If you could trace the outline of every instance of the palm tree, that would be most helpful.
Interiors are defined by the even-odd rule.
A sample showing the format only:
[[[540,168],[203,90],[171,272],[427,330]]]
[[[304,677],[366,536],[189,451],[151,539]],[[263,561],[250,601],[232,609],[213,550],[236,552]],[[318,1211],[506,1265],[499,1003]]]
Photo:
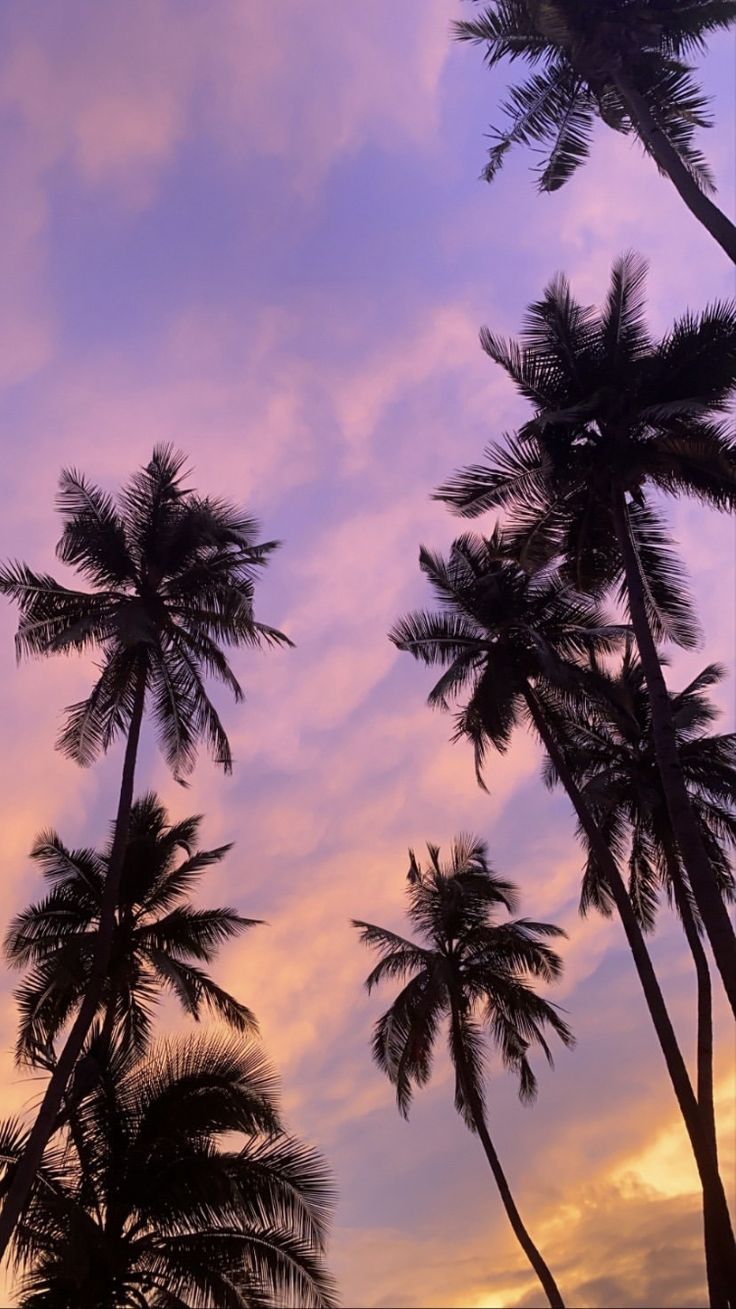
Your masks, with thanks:
[[[41,1171],[13,1236],[13,1257],[22,1272],[18,1293],[21,1309],[184,1309],[194,1303],[202,1309],[263,1309],[274,1304],[322,1309],[334,1304],[332,1283],[323,1266],[325,1229],[332,1203],[331,1184],[323,1162],[317,1153],[284,1134],[275,1102],[273,1077],[259,1050],[240,1039],[210,1039],[155,1047],[140,1061],[120,1049],[103,1061],[103,1077],[76,1108],[76,1132],[46,1150]],[[22,1151],[22,1136],[16,1123],[5,1123],[0,1131],[0,1154],[6,1164]]]
[[[152,1009],[162,990],[172,992],[187,1013],[198,1021],[205,1008],[240,1032],[255,1030],[255,1018],[248,1008],[217,985],[199,963],[211,963],[220,945],[257,923],[228,908],[196,909],[188,898],[207,869],[222,860],[231,846],[204,851],[197,846],[201,817],[196,816],[171,824],[163,806],[151,793],[133,804],[117,903],[111,957],[99,1005],[104,1049],[114,1040],[142,1054],[150,1039]],[[40,1054],[44,1063],[66,1023],[77,1012],[87,990],[111,850],[69,850],[54,831],[39,836],[31,854],[51,888],[45,897],[22,911],[13,921],[5,938],[5,956],[11,966],[29,970],[16,993],[21,1015],[16,1060],[33,1064]]]
[[[606,305],[601,312],[575,302],[564,277],[553,279],[540,301],[529,307],[520,341],[506,342],[483,330],[482,345],[533,405],[534,415],[503,447],[489,446],[486,463],[461,470],[437,495],[468,517],[499,506],[507,510],[527,563],[557,555],[577,589],[595,594],[616,586],[629,609],[652,707],[653,736],[672,826],[727,994],[736,1014],[736,937],[701,832],[691,810],[678,753],[670,700],[655,642],[666,639],[687,647],[697,643],[698,633],[683,574],[653,495],[691,496],[719,510],[736,508],[736,441],[720,418],[736,388],[736,303],[711,305],[700,316],[686,314],[661,341],[653,340],[643,322],[646,264],[630,253],[615,263]]]
[[[551,1064],[552,1058],[544,1029],[549,1027],[570,1047],[574,1037],[555,1008],[534,992],[529,979],[555,980],[562,972],[562,961],[543,939],[564,936],[562,930],[550,924],[520,919],[497,923],[492,918],[500,907],[514,913],[517,899],[516,887],[498,877],[489,866],[485,842],[462,836],[454,841],[448,864],[441,863],[439,847],[428,845],[429,863],[423,870],[409,851],[408,917],[420,938],[420,944],[382,928],[360,921],[354,922],[363,943],[377,951],[381,959],[365,981],[369,992],[384,979],[407,983],[376,1025],[372,1048],[375,1061],[395,1086],[399,1110],[407,1118],[414,1088],[423,1086],[430,1078],[433,1053],[440,1023],[448,1019],[450,1052],[455,1074],[455,1106],[470,1130],[479,1135],[511,1226],[552,1307],[564,1305],[554,1278],[523,1223],[488,1130],[484,1086],[486,1041],[499,1051],[504,1065],[518,1075],[520,1099],[531,1102],[536,1094],[536,1080],[527,1056],[531,1046],[539,1046]]]
[[[497,528],[489,540],[465,535],[454,543],[447,560],[422,548],[419,563],[440,604],[439,612],[417,612],[402,619],[391,632],[393,643],[426,664],[446,669],[428,697],[430,705],[449,711],[465,691],[468,698],[456,714],[455,739],[466,738],[473,743],[479,782],[489,746],[503,753],[508,747],[515,727],[523,722],[537,734],[568,796],[621,919],[651,1017],[689,1137],[707,1205],[718,1221],[720,1286],[730,1287],[736,1276],[736,1249],[717,1161],[637,918],[614,858],[575,779],[544,708],[550,693],[577,705],[586,685],[584,673],[573,661],[612,650],[621,630],[609,627],[592,599],[571,591],[551,565],[529,574],[510,553],[509,543]]]
[[[538,171],[538,189],[546,193],[560,188],[588,157],[594,125],[598,118],[618,133],[636,136],[661,173],[670,179],[688,208],[736,263],[736,227],[708,196],[716,190],[710,167],[694,141],[695,129],[711,126],[707,100],[694,78],[689,56],[702,52],[711,33],[731,26],[736,18],[735,0],[579,0],[488,0],[480,18],[454,23],[457,39],[483,45],[486,65],[493,67],[506,58],[542,68],[512,90],[502,108],[509,122],[496,136],[484,174],[488,181],[495,176],[511,146],[541,144],[546,156]]]
[[[628,649],[614,675],[601,675],[601,694],[571,713],[564,703],[555,718],[555,732],[582,793],[610,847],[628,864],[630,899],[643,931],[653,930],[661,890],[674,903],[683,926],[695,968],[697,987],[697,1098],[716,1156],[717,1144],[713,1084],[713,1037],[711,977],[696,905],[673,837],[654,749],[650,705],[639,660]],[[736,846],[736,734],[716,735],[707,731],[718,714],[705,692],[724,675],[718,665],[709,665],[671,700],[679,753],[693,809],[725,899],[736,899],[736,883],[730,866],[729,847]],[[607,916],[612,910],[605,880],[601,877],[593,854],[588,857],[580,902],[583,914],[593,906]],[[706,1250],[716,1247],[707,1211],[705,1217]],[[559,780],[548,760],[545,779],[551,784]]]
[[[205,741],[224,770],[231,771],[232,761],[227,735],[204,686],[207,674],[221,680],[239,701],[243,693],[222,648],[290,643],[278,631],[255,621],[253,610],[254,579],[277,543],[257,544],[257,522],[225,501],[201,497],[183,486],[184,458],[169,447],[155,447],[150,463],[133,475],[116,501],[73,469],[62,473],[58,503],[64,526],[57,550],[61,562],[77,568],[94,589],[74,590],[20,562],[0,567],[0,591],[18,604],[21,613],[15,645],[19,658],[73,652],[100,652],[99,676],[86,700],[70,707],[58,743],[60,750],[85,767],[122,735],[126,741],[120,794],[88,987],[55,1068],[0,1215],[0,1253],[2,1257],[52,1130],[67,1083],[99,1005],[113,941],[115,914],[131,809],[138,744],[147,700],[151,707],[165,757],[178,777],[193,768],[198,743]]]

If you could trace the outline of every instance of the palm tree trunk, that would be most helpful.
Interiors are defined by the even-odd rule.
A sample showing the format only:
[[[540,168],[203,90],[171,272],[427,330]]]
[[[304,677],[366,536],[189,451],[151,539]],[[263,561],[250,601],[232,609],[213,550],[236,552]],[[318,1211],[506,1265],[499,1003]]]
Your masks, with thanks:
[[[688,1073],[643,936],[617,865],[576,783],[532,689],[529,685],[523,694],[533,723],[566,791],[602,874],[606,880],[623,925],[652,1020],[689,1138],[702,1186],[704,1202],[713,1218],[717,1248],[712,1257],[718,1263],[713,1275],[717,1277],[717,1299],[711,1304],[720,1309],[730,1304],[730,1287],[736,1286],[736,1248],[725,1193],[718,1169],[717,1156],[690,1081]]]
[[[714,957],[733,1011],[736,1016],[736,936],[692,811],[680,763],[670,699],[647,615],[642,575],[632,537],[624,492],[618,489],[613,501],[613,519],[623,562],[630,613],[650,700],[655,753],[672,826],[694,896],[713,950]]]
[[[52,1074],[22,1155],[15,1169],[0,1216],[0,1260],[4,1255],[16,1224],[29,1195],[46,1146],[54,1130],[68,1082],[98,1008],[111,953],[116,909],[132,804],[135,769],[143,715],[146,686],[146,668],[141,665],[137,677],[132,714],[126,747],[115,829],[108,867],[89,982],[84,998]]]
[[[717,1140],[713,1084],[713,1039],[711,978],[707,958],[692,911],[676,853],[673,847],[665,843],[668,870],[675,900],[695,967],[697,987],[697,1014],[696,1059],[697,1095],[705,1130],[709,1133],[712,1149],[717,1160]],[[717,1239],[714,1232],[713,1216],[704,1201],[704,1230],[706,1261],[711,1299],[717,1288]]]
[[[706,1118],[706,1125],[712,1132],[715,1141],[715,1118],[713,1092],[713,1047],[712,994],[710,972],[707,958],[692,911],[674,850],[667,850],[668,869],[676,904],[694,963],[697,983],[697,1097]]]
[[[690,174],[675,150],[653,117],[644,97],[631,85],[625,75],[613,74],[613,81],[645,150],[655,161],[663,173],[668,176],[683,200],[698,221],[702,224],[734,263],[736,263],[736,227],[722,211],[710,200]]]
[[[542,1287],[552,1309],[565,1309],[564,1302],[551,1271],[530,1236],[521,1218],[487,1128],[483,1106],[469,1076],[462,1052],[462,1041],[458,1039],[455,1043],[455,1066],[466,1103],[470,1106],[474,1125],[483,1147],[512,1229]],[[453,1023],[455,1020],[455,1011],[453,1007]]]

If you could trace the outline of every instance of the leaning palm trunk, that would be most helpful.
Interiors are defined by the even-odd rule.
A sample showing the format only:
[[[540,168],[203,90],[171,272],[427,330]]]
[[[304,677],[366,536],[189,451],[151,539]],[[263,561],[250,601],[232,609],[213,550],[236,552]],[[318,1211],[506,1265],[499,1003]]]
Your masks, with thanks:
[[[672,827],[729,1001],[736,1016],[736,936],[693,814],[680,764],[671,703],[648,618],[641,570],[632,538],[624,493],[619,490],[613,504],[614,523],[622,556],[631,618],[650,699],[654,747]]]
[[[619,913],[692,1148],[702,1187],[704,1208],[712,1218],[714,1249],[707,1254],[709,1287],[712,1309],[722,1309],[730,1304],[732,1287],[736,1285],[736,1249],[726,1197],[720,1176],[714,1143],[692,1087],[688,1073],[641,930],[616,863],[576,783],[532,689],[528,687],[523,695],[533,723],[567,793]]]
[[[712,1132],[714,1141],[716,1137],[713,1086],[713,1045],[712,992],[709,966],[706,955],[693,914],[675,853],[670,849],[667,854],[669,876],[672,884],[674,897],[694,963],[697,985],[697,1097],[705,1119],[708,1130]]]
[[[484,1108],[467,1070],[462,1052],[463,1045],[462,1038],[455,1041],[456,1057],[456,1068],[464,1099],[471,1112],[476,1131],[480,1139],[512,1229],[542,1287],[552,1309],[565,1309],[564,1302],[551,1271],[530,1236],[521,1218],[486,1125]]]
[[[138,672],[124,762],[118,808],[89,981],[85,995],[52,1074],[22,1155],[15,1168],[0,1216],[0,1260],[3,1257],[17,1222],[28,1199],[47,1144],[55,1129],[67,1085],[99,1007],[112,948],[116,908],[132,805],[135,769],[143,715],[146,686],[146,669],[142,665]]]
[[[643,96],[631,85],[626,77],[619,72],[612,79],[641,141],[662,172],[668,177],[693,215],[706,229],[735,264],[736,262],[736,227],[720,209],[713,203],[696,182],[653,117]]]
[[[713,1047],[712,992],[708,960],[693,915],[677,858],[673,849],[667,849],[669,875],[676,903],[693,960],[696,974],[697,990],[696,1074],[697,1082],[697,1097],[705,1130],[709,1136],[713,1152],[717,1160],[717,1141],[713,1081]],[[704,1195],[704,1236],[709,1283],[711,1287],[713,1267],[717,1268],[717,1217],[712,1214]]]

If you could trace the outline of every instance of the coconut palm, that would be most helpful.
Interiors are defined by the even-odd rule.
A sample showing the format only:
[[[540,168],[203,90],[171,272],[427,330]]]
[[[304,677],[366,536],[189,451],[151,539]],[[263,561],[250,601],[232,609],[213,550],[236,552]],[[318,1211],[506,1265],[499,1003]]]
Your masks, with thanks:
[[[132,1059],[129,1051],[107,1052],[101,1079],[75,1109],[76,1131],[46,1150],[41,1173],[13,1236],[12,1254],[21,1274],[17,1300],[22,1309],[184,1309],[194,1303],[202,1309],[263,1309],[274,1304],[319,1309],[334,1303],[331,1281],[323,1266],[325,1230],[332,1199],[328,1173],[320,1156],[284,1133],[274,1097],[274,1079],[259,1050],[241,1038],[191,1041],[154,1047],[141,1061]],[[6,1163],[19,1154],[23,1141],[16,1123],[0,1130],[0,1154]]]
[[[207,869],[223,860],[231,846],[208,850],[197,847],[201,817],[197,816],[172,824],[159,800],[152,793],[133,803],[117,903],[111,956],[99,1006],[104,1047],[116,1039],[142,1054],[150,1038],[152,1010],[161,992],[172,992],[186,1012],[198,1021],[205,1009],[242,1033],[253,1029],[256,1021],[248,1008],[217,985],[199,963],[211,963],[220,945],[257,923],[229,908],[197,909],[189,898]],[[16,1058],[32,1064],[39,1054],[45,1059],[86,995],[111,849],[100,852],[91,849],[69,850],[54,831],[39,836],[31,855],[51,888],[45,897],[22,911],[13,921],[5,938],[5,957],[12,966],[29,970],[16,993],[21,1015]]]
[[[654,749],[650,703],[639,659],[628,648],[620,665],[611,675],[599,670],[601,695],[587,700],[573,715],[564,704],[554,724],[568,764],[609,845],[627,860],[631,903],[644,931],[654,929],[661,892],[676,907],[690,947],[699,981],[698,1100],[712,1103],[712,1041],[710,971],[701,938],[702,927],[683,864],[674,841]],[[721,667],[714,664],[703,669],[683,690],[671,696],[679,753],[691,803],[725,900],[735,901],[736,887],[729,854],[736,843],[736,734],[716,734],[708,730],[719,712],[705,692],[725,675]],[[593,856],[586,865],[581,896],[581,912],[586,913],[593,908],[610,915],[611,902]],[[550,785],[558,781],[553,765],[547,760],[546,779]]]
[[[499,1051],[503,1064],[518,1076],[520,1099],[531,1102],[538,1086],[527,1055],[535,1045],[553,1062],[545,1030],[552,1029],[568,1047],[573,1043],[572,1034],[555,1007],[535,993],[531,980],[554,981],[562,971],[561,958],[544,940],[565,935],[558,926],[521,919],[496,923],[493,918],[500,909],[515,912],[517,889],[490,869],[485,842],[464,836],[454,841],[448,863],[441,862],[439,847],[428,845],[429,862],[423,870],[410,850],[408,918],[419,936],[419,943],[372,924],[354,921],[363,942],[381,957],[365,983],[369,992],[384,979],[407,983],[376,1025],[372,1047],[375,1060],[395,1086],[399,1110],[407,1117],[414,1089],[429,1081],[438,1027],[447,1019],[450,1054],[455,1072],[455,1106],[471,1131],[478,1134],[514,1233],[553,1307],[564,1305],[554,1278],[521,1219],[487,1126],[485,1083],[486,1044]]]
[[[661,892],[674,904],[682,923],[695,968],[697,987],[697,1098],[716,1154],[717,1144],[713,1087],[713,1044],[712,991],[709,965],[701,937],[702,927],[671,828],[653,744],[650,704],[639,659],[628,648],[615,674],[601,677],[601,694],[570,713],[566,704],[555,718],[555,730],[569,766],[610,847],[627,863],[631,903],[644,932],[654,929]],[[705,691],[722,677],[723,669],[710,664],[680,692],[671,698],[681,763],[693,809],[725,899],[734,901],[736,887],[729,856],[736,843],[736,735],[716,735],[708,730],[718,713]],[[585,869],[580,908],[584,914],[594,907],[604,914],[611,914],[610,896],[592,853]],[[705,1214],[706,1246],[713,1243],[709,1217]],[[554,768],[548,760],[546,773],[550,785],[557,780]]]
[[[77,569],[93,588],[78,591],[19,562],[0,567],[0,591],[18,604],[20,617],[16,641],[18,657],[34,657],[74,651],[99,654],[99,675],[87,699],[70,707],[57,745],[81,766],[87,766],[120,735],[126,742],[119,800],[88,987],[57,1063],[0,1216],[0,1258],[5,1249],[55,1121],[64,1090],[99,1005],[113,941],[115,912],[131,808],[138,746],[146,704],[151,708],[164,755],[178,777],[192,769],[198,744],[204,740],[226,772],[233,766],[227,735],[204,684],[208,675],[219,679],[239,701],[243,693],[223,648],[288,643],[279,632],[256,621],[253,611],[254,580],[276,543],[257,544],[257,522],[225,501],[201,496],[183,486],[184,458],[169,447],[156,447],[150,462],[133,475],[116,500],[72,469],[62,473],[58,502],[64,528],[56,551],[62,562]]]
[[[692,813],[679,758],[671,705],[656,642],[667,639],[689,648],[699,638],[685,579],[654,496],[689,496],[718,509],[736,508],[736,440],[721,418],[736,387],[736,303],[712,305],[699,316],[687,314],[660,340],[653,339],[644,323],[646,263],[631,253],[616,261],[606,304],[601,312],[575,302],[565,278],[556,278],[528,310],[520,341],[505,342],[484,330],[482,344],[534,408],[533,417],[503,446],[489,446],[486,463],[461,470],[437,495],[466,517],[503,506],[521,541],[526,562],[558,555],[566,575],[579,590],[599,593],[615,586],[628,607],[651,702],[653,736],[672,826],[727,994],[736,1014],[736,937],[699,827]]]
[[[454,543],[447,560],[422,548],[419,563],[439,603],[439,612],[420,611],[402,619],[390,634],[395,644],[422,662],[446,669],[428,697],[431,706],[450,711],[465,694],[466,698],[456,713],[455,739],[466,738],[473,744],[480,782],[489,747],[504,753],[517,726],[524,724],[537,734],[570,800],[622,922],[651,1017],[689,1137],[709,1211],[718,1217],[720,1286],[730,1286],[736,1273],[736,1249],[717,1161],[637,918],[614,858],[565,758],[544,705],[551,694],[576,706],[587,688],[584,670],[574,664],[584,655],[604,654],[614,647],[621,630],[609,628],[594,601],[569,589],[551,565],[530,573],[521,567],[498,528],[489,540],[465,535]]]
[[[619,133],[635,136],[663,174],[669,178],[692,213],[736,263],[736,227],[708,196],[716,190],[711,170],[695,142],[695,129],[711,126],[708,103],[694,77],[690,57],[703,51],[710,35],[733,24],[736,17],[735,0],[578,0],[485,0],[481,16],[454,24],[457,38],[483,45],[485,62],[492,68],[505,59],[520,60],[536,69],[523,84],[514,86],[503,106],[508,123],[496,132],[484,175],[491,181],[513,145],[541,145],[545,155],[538,171],[538,190],[549,192],[561,187],[588,157],[594,126],[598,119]]]

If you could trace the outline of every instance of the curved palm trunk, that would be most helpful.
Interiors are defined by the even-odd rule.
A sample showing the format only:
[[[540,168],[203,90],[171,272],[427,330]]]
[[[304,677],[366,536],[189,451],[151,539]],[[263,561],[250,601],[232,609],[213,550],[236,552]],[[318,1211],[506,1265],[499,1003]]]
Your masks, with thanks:
[[[622,557],[631,618],[650,699],[654,747],[672,827],[731,1007],[736,1015],[736,936],[693,814],[680,764],[670,699],[647,616],[643,582],[638,559],[631,535],[624,491],[618,490],[614,498],[613,517]]]
[[[487,1128],[483,1106],[474,1088],[462,1054],[462,1041],[458,1039],[455,1043],[455,1066],[466,1103],[470,1106],[475,1127],[483,1147],[512,1229],[542,1287],[552,1309],[565,1309],[564,1303],[551,1271],[530,1236],[521,1218]]]
[[[619,72],[613,75],[612,79],[625,106],[630,118],[645,149],[655,161],[663,173],[667,175],[694,216],[706,229],[735,264],[736,262],[736,227],[699,187],[654,119],[644,98]]]
[[[3,1257],[21,1212],[28,1198],[47,1143],[54,1131],[66,1088],[100,1002],[112,946],[116,906],[132,805],[135,767],[144,707],[146,684],[145,668],[141,667],[138,674],[133,709],[126,747],[117,816],[88,987],[49,1082],[25,1148],[17,1165],[0,1214],[0,1259]]]
[[[722,1309],[730,1303],[730,1288],[736,1285],[736,1248],[725,1193],[718,1169],[717,1156],[690,1081],[688,1073],[643,936],[617,865],[577,785],[531,688],[527,687],[524,696],[532,721],[565,789],[611,893],[623,925],[652,1020],[689,1138],[703,1190],[704,1204],[713,1218],[714,1246],[713,1256],[716,1298],[712,1303],[713,1308]]]

